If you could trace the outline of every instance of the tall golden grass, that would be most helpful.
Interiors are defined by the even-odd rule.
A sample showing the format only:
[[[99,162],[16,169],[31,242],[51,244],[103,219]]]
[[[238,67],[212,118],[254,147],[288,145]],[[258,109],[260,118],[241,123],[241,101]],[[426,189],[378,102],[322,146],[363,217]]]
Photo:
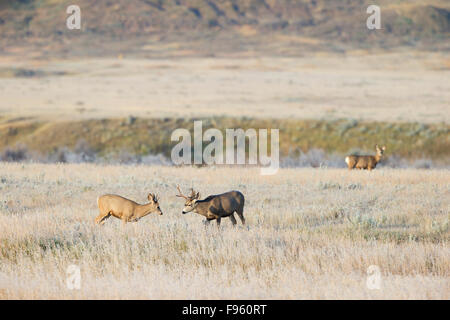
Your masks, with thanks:
[[[239,299],[395,299],[449,299],[450,285],[449,241],[450,175],[449,170],[404,170],[378,169],[371,172],[334,169],[282,169],[274,176],[261,176],[256,168],[181,168],[136,166],[56,165],[0,163],[0,299]],[[204,196],[234,189],[242,191],[246,198],[244,213],[248,225],[233,228],[230,221],[224,220],[219,231],[214,224],[204,227],[201,216],[193,214],[181,215],[183,201],[175,197],[177,182],[185,189],[192,186]],[[94,224],[97,196],[103,193],[117,193],[143,203],[148,192],[158,193],[164,216],[150,215],[138,222],[123,226],[119,220],[110,218],[102,228]],[[70,291],[66,285],[67,267],[72,264],[79,266],[81,271],[81,289]],[[381,273],[380,289],[370,290],[366,285],[369,265],[379,266]]]

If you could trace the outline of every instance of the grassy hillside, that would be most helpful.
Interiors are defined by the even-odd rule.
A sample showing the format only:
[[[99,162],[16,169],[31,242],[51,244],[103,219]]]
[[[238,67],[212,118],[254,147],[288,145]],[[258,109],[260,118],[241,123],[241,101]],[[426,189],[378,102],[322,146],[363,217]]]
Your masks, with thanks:
[[[280,156],[297,156],[300,151],[306,152],[312,149],[322,149],[328,153],[341,154],[358,151],[372,152],[376,143],[387,145],[387,154],[409,159],[430,158],[448,164],[450,160],[450,145],[449,134],[450,126],[443,124],[396,123],[366,122],[359,122],[355,120],[324,121],[318,120],[267,120],[243,118],[203,118],[203,130],[213,127],[223,130],[227,128],[276,128],[280,129]],[[124,119],[109,119],[66,122],[36,122],[24,119],[4,120],[0,125],[0,150],[8,148],[12,149],[25,145],[27,150],[36,151],[42,154],[52,154],[64,147],[71,149],[80,148],[80,141],[83,141],[83,146],[100,155],[108,155],[126,151],[133,155],[162,154],[168,157],[175,143],[170,141],[171,133],[177,128],[185,128],[193,132],[193,120],[167,118],[163,119],[145,119],[129,117]]]
[[[25,53],[24,48],[37,48],[33,54],[44,55],[90,55],[126,52],[142,53],[152,56],[213,54],[218,55],[242,52],[260,51],[274,54],[291,55],[301,55],[300,49],[341,51],[350,48],[388,48],[402,46],[442,49],[448,49],[448,37],[450,30],[450,5],[447,1],[435,0],[420,1],[388,0],[376,1],[382,11],[382,29],[375,32],[366,29],[366,8],[373,2],[367,1],[345,1],[307,0],[299,1],[277,0],[226,0],[220,1],[198,0],[112,0],[82,0],[76,1],[82,11],[82,31],[71,31],[66,28],[66,8],[74,2],[67,0],[18,0],[14,1],[0,1],[0,53]]]

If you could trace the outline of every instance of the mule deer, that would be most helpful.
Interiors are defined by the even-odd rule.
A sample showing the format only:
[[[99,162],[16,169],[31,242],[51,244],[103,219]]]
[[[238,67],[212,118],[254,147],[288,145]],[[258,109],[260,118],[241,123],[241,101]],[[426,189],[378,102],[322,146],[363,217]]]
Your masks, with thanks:
[[[206,223],[208,223],[212,220],[216,220],[219,228],[221,221],[221,219],[225,217],[229,217],[234,227],[237,223],[234,214],[235,211],[244,225],[245,223],[245,219],[243,215],[243,211],[245,199],[242,193],[238,191],[232,191],[217,195],[211,195],[202,200],[199,200],[200,194],[191,189],[191,193],[188,197],[182,193],[179,186],[177,186],[178,192],[177,197],[182,197],[186,200],[184,209],[182,210],[182,214],[185,214],[189,212],[194,212],[206,217]]]
[[[369,171],[375,168],[377,164],[378,163],[379,163],[383,155],[386,148],[385,146],[381,147],[380,149],[378,145],[375,146],[377,152],[375,156],[369,155],[357,156],[359,155],[352,155],[348,156],[345,158],[345,162],[346,162],[349,170],[354,169],[352,168],[363,169],[368,169]]]
[[[103,225],[107,219],[111,216],[121,219],[124,224],[128,222],[136,222],[143,217],[153,212],[163,215],[159,205],[158,198],[155,194],[149,193],[148,196],[149,203],[142,205],[118,195],[107,194],[100,196],[97,200],[98,206],[100,213],[94,221],[98,224]]]

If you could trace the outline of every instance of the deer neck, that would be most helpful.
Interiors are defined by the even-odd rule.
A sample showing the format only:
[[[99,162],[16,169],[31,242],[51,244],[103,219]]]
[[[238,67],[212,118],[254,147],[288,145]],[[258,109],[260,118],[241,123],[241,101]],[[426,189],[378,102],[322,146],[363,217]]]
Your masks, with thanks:
[[[149,203],[148,204],[140,205],[137,206],[135,210],[135,214],[137,218],[140,218],[146,215],[147,215],[152,212],[154,208],[153,209],[153,204]]]
[[[199,214],[206,216],[208,211],[209,203],[207,202],[196,202],[196,205],[194,211]]]
[[[381,160],[382,156],[383,155],[377,154],[376,153],[375,159],[377,163]]]

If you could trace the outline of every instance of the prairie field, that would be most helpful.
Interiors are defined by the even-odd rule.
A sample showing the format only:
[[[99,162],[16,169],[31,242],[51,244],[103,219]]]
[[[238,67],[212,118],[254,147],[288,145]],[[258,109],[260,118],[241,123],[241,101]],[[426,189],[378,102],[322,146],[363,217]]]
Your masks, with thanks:
[[[362,51],[353,51],[341,54],[324,52],[308,54],[298,58],[279,57],[144,59],[132,57],[120,57],[56,60],[22,59],[0,57],[0,115],[10,119],[42,119],[51,121],[114,118],[133,116],[148,118],[188,118],[217,116],[280,119],[316,119],[333,120],[346,118],[369,121],[438,123],[449,123],[448,102],[450,98],[450,86],[448,80],[450,72],[450,58],[447,52],[430,52],[404,51],[392,53],[370,53]]]
[[[450,299],[450,253],[449,242],[450,174],[448,170],[395,169],[381,168],[371,172],[340,169],[280,169],[276,175],[260,176],[258,168],[132,166],[81,164],[58,164],[1,163],[0,171],[0,299],[308,299]],[[233,228],[230,219],[224,219],[219,230],[214,222],[207,226],[202,223],[204,218],[194,213],[182,215],[183,201],[176,197],[176,183],[186,190],[193,186],[203,197],[233,189],[239,190],[246,196],[244,215],[247,223]],[[148,192],[158,193],[163,216],[149,215],[138,222],[125,224],[112,217],[101,227],[93,223],[98,212],[96,198],[103,193],[117,193],[141,203],[145,203]],[[66,284],[69,265],[79,266],[81,273],[80,289],[69,290]],[[373,265],[380,269],[379,289],[368,286],[368,268]]]

